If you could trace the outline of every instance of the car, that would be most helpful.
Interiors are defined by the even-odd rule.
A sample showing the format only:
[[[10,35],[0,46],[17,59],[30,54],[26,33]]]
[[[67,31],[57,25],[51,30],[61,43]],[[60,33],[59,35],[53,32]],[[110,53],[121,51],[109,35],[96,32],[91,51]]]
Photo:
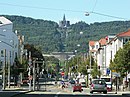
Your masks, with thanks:
[[[112,86],[111,77],[107,76],[109,77],[105,76],[100,78],[104,80],[105,80],[106,84],[107,84],[107,88],[108,92],[113,90],[111,90],[112,88],[111,89]]]
[[[75,84],[76,83],[75,80],[70,80],[69,83],[71,84]]]
[[[81,82],[81,86],[85,88],[87,87],[86,82]]]
[[[106,80],[100,79],[96,79],[92,80],[92,82],[90,84],[90,93],[97,92],[104,92],[102,93],[107,94],[107,85],[105,81]]]
[[[73,92],[77,91],[82,92],[83,90],[81,84],[78,84],[78,83],[74,85],[73,88]]]
[[[29,81],[28,77],[26,77],[22,79],[22,84],[28,84],[29,82]]]
[[[112,88],[111,89],[112,85],[111,82],[105,84],[107,84],[107,91],[109,92],[113,90],[111,90]]]

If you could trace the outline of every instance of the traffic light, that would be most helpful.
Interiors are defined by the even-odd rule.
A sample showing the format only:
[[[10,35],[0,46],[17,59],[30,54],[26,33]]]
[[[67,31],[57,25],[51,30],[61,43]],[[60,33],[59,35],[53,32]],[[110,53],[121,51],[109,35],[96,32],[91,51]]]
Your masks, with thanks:
[[[76,69],[79,67],[76,65],[75,68]]]
[[[86,69],[88,69],[88,65],[86,65]]]
[[[100,66],[98,66],[98,69],[100,69]]]

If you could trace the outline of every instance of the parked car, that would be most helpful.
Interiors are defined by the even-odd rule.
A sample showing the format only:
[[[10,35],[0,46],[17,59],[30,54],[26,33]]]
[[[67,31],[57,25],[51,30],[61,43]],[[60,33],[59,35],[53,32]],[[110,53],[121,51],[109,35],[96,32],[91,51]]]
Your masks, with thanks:
[[[28,84],[29,82],[29,81],[28,77],[26,77],[22,79],[22,84]]]
[[[70,80],[69,83],[71,84],[75,84],[76,83],[75,80]]]
[[[0,85],[2,85],[2,75],[0,75]]]
[[[82,92],[83,90],[81,86],[81,84],[75,84],[73,87],[73,92],[77,91]]]
[[[111,88],[112,90],[111,86],[112,88],[112,83],[110,82],[106,82],[107,86],[107,90],[108,92],[112,91]]]
[[[105,81],[106,80],[100,79],[96,79],[92,80],[92,81],[90,85],[90,93],[97,92],[104,92],[102,93],[107,94],[107,85]]]
[[[86,82],[81,82],[81,86],[85,88],[87,87]]]

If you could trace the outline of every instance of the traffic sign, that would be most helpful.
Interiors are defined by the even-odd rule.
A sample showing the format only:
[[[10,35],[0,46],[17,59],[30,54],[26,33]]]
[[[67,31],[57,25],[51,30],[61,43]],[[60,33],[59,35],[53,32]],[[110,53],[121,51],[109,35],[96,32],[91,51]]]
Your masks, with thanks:
[[[110,74],[110,69],[108,67],[106,70],[107,75],[108,74]]]
[[[61,75],[64,76],[64,72],[61,72]]]
[[[121,76],[120,73],[114,72],[111,74],[114,75],[116,77],[120,77]]]

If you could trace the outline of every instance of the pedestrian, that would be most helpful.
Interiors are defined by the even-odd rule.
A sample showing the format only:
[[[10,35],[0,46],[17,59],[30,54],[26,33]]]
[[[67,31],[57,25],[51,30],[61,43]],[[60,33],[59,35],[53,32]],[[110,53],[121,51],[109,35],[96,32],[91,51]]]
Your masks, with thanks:
[[[65,88],[65,84],[63,80],[61,83],[62,86],[61,87],[63,90]]]
[[[21,87],[21,80],[20,76],[21,78],[20,74],[18,77],[17,87]]]

